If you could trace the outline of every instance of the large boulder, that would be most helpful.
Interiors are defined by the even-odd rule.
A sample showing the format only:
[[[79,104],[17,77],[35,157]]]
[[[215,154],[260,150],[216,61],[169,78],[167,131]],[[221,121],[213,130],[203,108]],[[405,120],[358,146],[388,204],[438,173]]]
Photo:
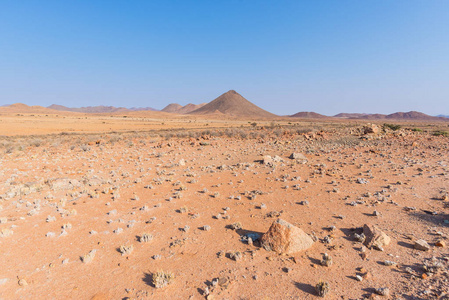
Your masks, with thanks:
[[[263,234],[260,240],[261,246],[268,250],[271,250],[279,253],[292,254],[310,248],[314,242],[310,236],[306,234],[303,230],[281,219],[277,219],[271,226],[267,232]]]
[[[388,245],[389,244],[391,240],[389,236],[379,229],[377,226],[373,225],[365,224],[363,228],[363,232],[365,236],[365,240],[364,243],[366,247],[370,248],[374,248],[379,250],[383,249],[383,247]]]

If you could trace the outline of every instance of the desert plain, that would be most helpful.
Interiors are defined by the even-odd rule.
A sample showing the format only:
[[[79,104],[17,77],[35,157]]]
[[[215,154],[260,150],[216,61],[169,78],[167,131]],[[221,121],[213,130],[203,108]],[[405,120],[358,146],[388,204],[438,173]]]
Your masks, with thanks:
[[[4,111],[0,117],[0,299],[320,299],[317,283],[325,283],[324,298],[332,299],[449,299],[449,198],[449,152],[448,123],[437,121],[411,121],[357,120],[224,117],[220,115],[180,115],[157,112],[134,112],[107,114],[89,114],[66,112],[30,111],[17,106],[15,111]],[[285,244],[297,237],[288,232],[276,242],[286,251],[279,251],[262,242],[262,237],[276,221],[300,229],[313,243],[302,250],[291,252]],[[370,245],[368,228],[375,228],[374,237],[379,243]]]

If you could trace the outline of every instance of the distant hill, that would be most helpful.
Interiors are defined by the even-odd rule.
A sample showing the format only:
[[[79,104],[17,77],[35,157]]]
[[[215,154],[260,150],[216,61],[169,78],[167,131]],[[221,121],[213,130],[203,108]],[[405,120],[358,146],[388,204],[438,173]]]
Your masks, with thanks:
[[[366,113],[340,113],[336,115],[333,117],[340,118],[360,118],[367,115]]]
[[[70,108],[65,106],[54,104],[47,108],[62,111],[67,111],[85,113],[110,113],[114,112],[127,111],[128,109],[122,107],[106,106],[93,106],[74,108]]]
[[[398,112],[386,115],[384,114],[369,114],[347,113],[341,113],[335,116],[335,117],[351,119],[358,119],[379,120],[430,120],[428,121],[435,120],[446,120],[442,117],[436,117],[425,114],[420,112],[414,111],[408,112]]]
[[[57,110],[55,110],[48,108],[40,106],[29,106],[25,104],[21,103],[14,103],[16,104],[7,105],[0,107],[0,113],[13,113],[40,114],[57,114],[60,112]]]
[[[196,105],[191,103],[189,103],[181,108],[178,112],[178,113],[183,114],[187,114],[202,107],[206,105],[208,103],[204,103]]]
[[[313,112],[299,112],[293,115],[290,115],[290,117],[299,118],[311,118],[316,119],[325,118],[329,118],[329,117],[324,115]]]
[[[441,114],[435,117],[445,118],[449,118],[449,115],[445,115]]]
[[[74,108],[70,108],[65,106],[54,104],[51,105],[47,108],[52,109],[60,111],[68,111],[72,112],[89,113],[110,113],[117,112],[138,111],[158,111],[155,109],[150,107],[128,108],[121,107],[107,106],[93,106]]]
[[[150,107],[130,107],[132,108],[127,108],[128,110],[133,111],[158,111],[157,109]]]
[[[179,105],[181,104],[173,103],[171,103],[169,104],[160,111],[164,112],[173,113],[177,113],[183,106]]]
[[[224,114],[229,116],[244,117],[255,117],[268,118],[277,117],[277,116],[257,106],[246,99],[234,90],[230,90],[209,103],[200,108],[189,113],[192,114],[198,115],[211,114]]]
[[[430,120],[435,119],[435,117],[419,112],[415,111],[411,111],[409,112],[397,112],[386,116],[385,118],[388,119],[409,120]]]
[[[208,103],[199,104],[197,105],[190,103],[184,106],[182,106],[179,104],[175,103],[171,103],[161,110],[161,111],[165,112],[181,114],[186,114],[197,109],[198,109],[207,104]]]

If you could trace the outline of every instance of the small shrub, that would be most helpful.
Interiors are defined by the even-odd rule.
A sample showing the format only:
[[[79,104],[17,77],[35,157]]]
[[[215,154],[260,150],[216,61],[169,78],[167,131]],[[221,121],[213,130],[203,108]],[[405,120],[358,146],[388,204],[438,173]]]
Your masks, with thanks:
[[[95,256],[96,252],[95,248],[94,250],[92,250],[87,254],[81,257],[82,262],[84,263],[88,263],[92,262]]]
[[[228,254],[229,258],[234,260],[237,261],[241,260],[243,258],[243,254],[239,251],[235,251],[237,252],[229,252]]]
[[[125,246],[127,245],[121,245],[119,249],[119,252],[123,255],[121,256],[126,255],[130,255],[132,253],[133,249],[133,245]]]
[[[162,288],[166,286],[171,283],[174,278],[174,274],[170,272],[166,272],[161,270],[152,274],[152,281],[155,287],[158,288]]]
[[[449,136],[449,132],[445,131],[436,131],[431,135],[436,136],[442,136],[446,137]]]
[[[328,267],[332,265],[333,261],[331,256],[330,256],[326,253],[324,253],[322,258],[321,263],[322,266],[326,266]]]
[[[180,208],[179,211],[181,213],[187,213],[189,211],[187,206],[184,206]]]
[[[229,226],[230,229],[235,230],[239,230],[243,228],[242,224],[240,223],[242,222],[236,222],[230,225]]]
[[[329,283],[324,281],[320,280],[316,286],[315,287],[317,294],[321,297],[323,297],[329,292],[330,288]]]
[[[143,233],[140,237],[139,240],[141,243],[145,243],[150,242],[153,238],[153,236],[152,235],[147,233]]]
[[[394,131],[396,131],[400,129],[401,129],[401,125],[395,124],[391,124],[385,123],[384,126],[384,128],[388,128]]]

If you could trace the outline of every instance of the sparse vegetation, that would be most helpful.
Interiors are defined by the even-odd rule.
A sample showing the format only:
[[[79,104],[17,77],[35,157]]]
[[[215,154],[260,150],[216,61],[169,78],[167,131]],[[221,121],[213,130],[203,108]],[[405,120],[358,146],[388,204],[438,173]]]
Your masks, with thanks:
[[[139,241],[142,243],[146,243],[150,242],[153,238],[153,235],[146,233],[144,233],[140,236]]]
[[[174,278],[174,274],[173,273],[160,270],[152,274],[152,282],[155,288],[162,288],[168,285],[172,282]]]
[[[133,245],[122,245],[119,247],[119,251],[122,255],[130,255],[134,249]]]
[[[92,250],[87,254],[81,257],[82,262],[85,263],[91,263],[95,257],[96,252],[95,248],[94,250]]]
[[[390,129],[394,131],[396,131],[402,128],[402,126],[398,124],[392,124],[386,123],[382,126],[384,126],[384,128],[386,128]]]
[[[324,297],[328,294],[330,290],[330,286],[329,283],[322,280],[320,280],[315,287],[316,293],[317,291],[318,296],[323,297]]]
[[[436,131],[431,134],[434,136],[442,136],[446,137],[449,136],[449,132],[445,131]]]

